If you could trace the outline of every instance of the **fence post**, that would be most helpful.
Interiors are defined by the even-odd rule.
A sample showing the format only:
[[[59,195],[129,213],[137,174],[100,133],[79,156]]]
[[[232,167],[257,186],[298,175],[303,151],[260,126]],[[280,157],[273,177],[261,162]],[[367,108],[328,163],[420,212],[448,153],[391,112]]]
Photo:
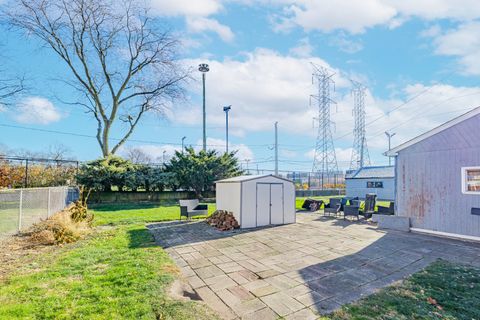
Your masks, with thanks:
[[[26,159],[25,166],[25,171],[24,184],[24,188],[27,188],[28,186],[28,167],[29,161],[30,160]]]
[[[23,207],[23,189],[20,189],[19,209],[18,227],[18,231],[19,233],[22,227],[22,223]]]
[[[48,194],[47,211],[47,218],[49,218],[51,214],[51,189],[49,186],[48,190]]]

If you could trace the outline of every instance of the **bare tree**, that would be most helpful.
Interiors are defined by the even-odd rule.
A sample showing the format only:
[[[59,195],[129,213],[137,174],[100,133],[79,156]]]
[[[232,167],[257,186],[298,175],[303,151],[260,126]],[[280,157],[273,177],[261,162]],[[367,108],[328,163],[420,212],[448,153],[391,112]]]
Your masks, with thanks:
[[[24,77],[10,77],[6,77],[0,78],[0,107],[10,105],[12,102],[12,98],[13,98],[25,90],[24,81]],[[5,74],[4,70],[0,70],[0,74]]]
[[[189,74],[181,67],[177,59],[178,41],[172,37],[169,31],[157,30],[158,23],[149,16],[148,9],[142,6],[140,0],[15,0],[7,8],[7,18],[10,25],[38,38],[60,58],[71,72],[72,78],[64,81],[78,91],[80,99],[74,103],[83,106],[95,118],[97,129],[95,133],[104,157],[115,153],[131,135],[141,119],[147,112],[156,111],[161,112],[183,94],[182,86]],[[110,147],[112,127],[117,123],[121,123],[121,135]]]
[[[72,154],[72,150],[67,146],[63,144],[59,143],[56,143],[49,146],[48,150],[45,155],[46,158],[56,160],[71,160],[73,159]]]
[[[126,149],[125,155],[126,159],[127,159],[134,163],[141,164],[147,164],[152,163],[152,158],[146,153],[141,149],[136,147],[131,147]]]

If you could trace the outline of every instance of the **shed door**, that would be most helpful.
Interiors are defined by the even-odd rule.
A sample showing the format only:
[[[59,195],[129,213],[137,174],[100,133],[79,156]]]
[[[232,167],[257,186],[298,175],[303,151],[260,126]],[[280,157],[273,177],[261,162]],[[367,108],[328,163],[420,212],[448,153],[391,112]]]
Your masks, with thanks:
[[[270,184],[261,184],[257,184],[256,205],[256,226],[265,226],[270,224]]]
[[[284,224],[284,209],[283,188],[283,184],[271,184],[270,194],[271,204],[271,209],[270,214],[271,218],[270,220],[270,224]]]
[[[257,198],[256,213],[256,226],[263,226],[273,224],[284,224],[284,213],[283,184],[275,183],[257,183],[257,193],[256,200]]]

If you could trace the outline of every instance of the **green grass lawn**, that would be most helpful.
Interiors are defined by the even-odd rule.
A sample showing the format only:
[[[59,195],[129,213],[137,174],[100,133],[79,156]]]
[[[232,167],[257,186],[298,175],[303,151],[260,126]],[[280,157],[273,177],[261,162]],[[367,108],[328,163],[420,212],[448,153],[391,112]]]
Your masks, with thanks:
[[[132,206],[128,207],[115,205],[108,208],[103,206],[96,209],[96,225],[113,223],[115,226],[100,228],[87,238],[76,243],[59,248],[56,253],[47,253],[38,257],[35,262],[25,266],[4,283],[0,283],[0,319],[211,319],[215,318],[204,305],[193,302],[181,302],[170,299],[165,291],[177,275],[178,270],[164,250],[154,244],[152,236],[145,227],[146,222],[165,220],[177,213],[172,207],[144,206]]]
[[[179,206],[149,204],[127,205],[114,204],[94,207],[96,231],[77,243],[58,248],[55,252],[47,252],[37,257],[34,263],[24,264],[19,270],[0,285],[0,319],[206,319],[215,318],[203,304],[172,300],[166,292],[169,285],[177,276],[177,269],[165,251],[154,244],[153,239],[144,225],[149,222],[178,219]],[[438,262],[411,277],[402,284],[387,288],[356,303],[345,306],[339,311],[325,318],[336,320],[361,319],[480,319],[480,270],[442,262]],[[209,205],[209,211],[214,212],[214,205]],[[297,199],[297,206],[302,203],[304,199]]]
[[[116,225],[119,224],[144,223],[173,220],[178,220],[180,217],[180,207],[176,204],[163,204],[165,205],[140,203],[138,204],[105,204],[92,206],[90,207],[95,215],[95,225],[112,224]],[[208,204],[208,211],[211,215],[215,210],[215,204]],[[205,216],[197,216],[196,218],[205,218]]]
[[[361,300],[356,303],[344,306],[341,310],[336,312],[326,319],[338,320],[359,319],[393,319],[397,320],[424,319],[459,319],[463,320],[480,319],[480,269],[471,268],[442,261],[440,261],[413,275],[401,284],[386,288],[375,294]]]

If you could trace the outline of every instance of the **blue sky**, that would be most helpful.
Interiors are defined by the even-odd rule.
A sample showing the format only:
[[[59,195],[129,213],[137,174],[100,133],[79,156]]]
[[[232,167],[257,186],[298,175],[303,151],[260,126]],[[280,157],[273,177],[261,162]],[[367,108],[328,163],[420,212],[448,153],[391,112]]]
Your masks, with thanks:
[[[368,86],[366,103],[367,119],[367,141],[372,164],[382,165],[389,162],[382,154],[388,145],[384,130],[397,132],[391,144],[397,145],[480,104],[480,3],[470,0],[435,0],[421,1],[367,0],[361,1],[273,0],[151,0],[152,14],[159,25],[169,26],[182,40],[183,46],[180,58],[185,65],[195,67],[201,62],[209,63],[211,70],[207,75],[207,126],[208,144],[213,148],[224,150],[225,136],[223,105],[232,105],[230,147],[238,150],[239,157],[252,168],[273,169],[273,122],[279,121],[280,170],[311,170],[316,131],[312,124],[317,109],[309,104],[309,95],[316,92],[311,80],[311,62],[326,67],[335,73],[336,90],[331,95],[337,103],[332,109],[332,119],[335,123],[333,135],[339,167],[345,169],[349,166],[353,136],[351,78]],[[26,74],[30,90],[10,108],[2,108],[0,114],[1,143],[11,149],[46,150],[52,144],[68,145],[76,159],[87,160],[99,157],[100,150],[94,138],[58,133],[63,132],[89,136],[95,134],[95,122],[78,107],[61,102],[72,93],[60,80],[71,76],[58,58],[33,38],[25,38],[9,30],[2,30],[0,42],[3,46],[3,69],[6,74]],[[186,136],[186,143],[195,146],[201,144],[201,98],[200,73],[193,73],[195,79],[187,86],[187,100],[176,103],[164,116],[148,115],[140,124],[130,141],[120,153],[130,148],[140,148],[155,158],[161,157],[165,150],[167,157],[179,148],[182,136]],[[112,136],[120,136],[121,127],[117,127]],[[48,130],[57,132],[33,131],[25,128]]]

